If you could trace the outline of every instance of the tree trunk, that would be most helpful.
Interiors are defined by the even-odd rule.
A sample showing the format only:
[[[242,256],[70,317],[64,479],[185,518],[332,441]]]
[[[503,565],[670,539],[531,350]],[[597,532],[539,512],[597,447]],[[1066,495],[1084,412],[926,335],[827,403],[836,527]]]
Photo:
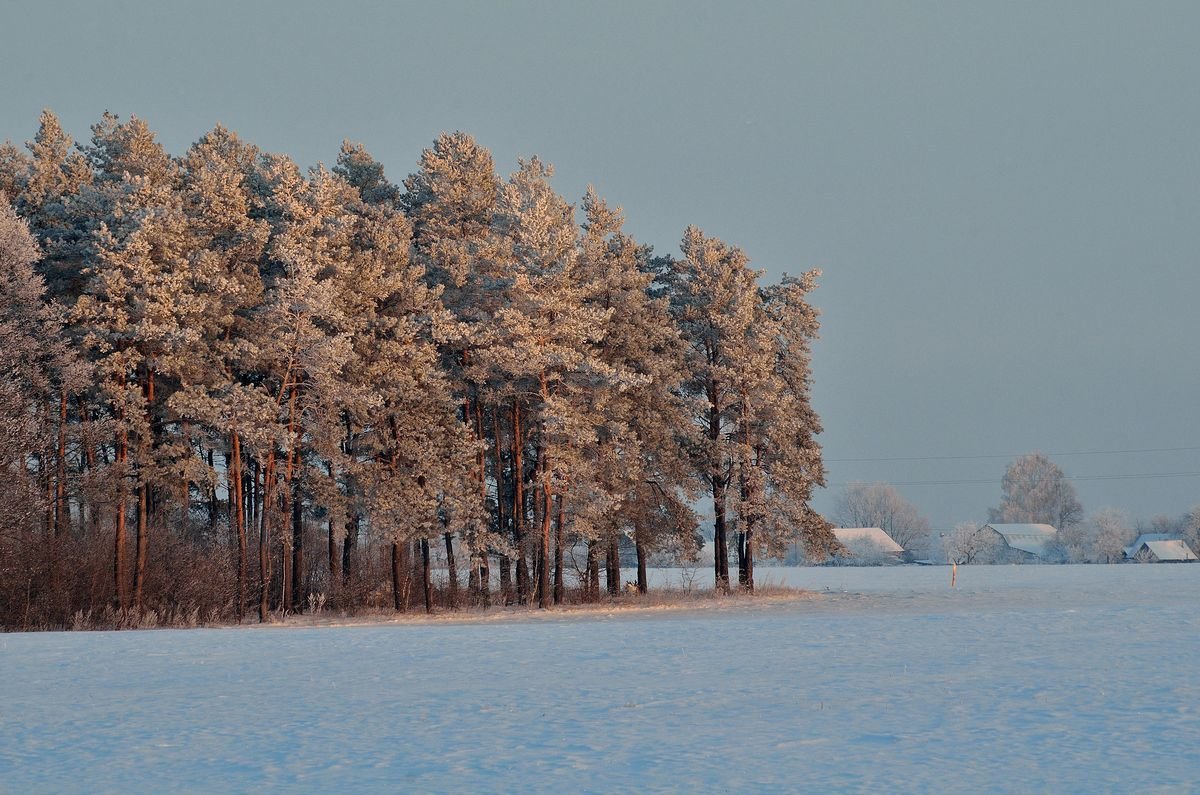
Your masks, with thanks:
[[[501,598],[504,604],[511,604],[512,590],[512,563],[509,557],[505,556],[501,556],[499,560],[500,569],[499,578],[499,585],[501,594]]]
[[[565,538],[564,521],[564,505],[565,495],[560,494],[557,499],[558,508],[555,529],[554,560],[554,603],[559,605],[563,602],[565,594],[564,559],[564,542]]]
[[[55,498],[54,503],[54,536],[60,536],[66,528],[68,516],[66,496],[66,434],[68,398],[64,390],[60,397],[60,404],[57,445]]]
[[[720,593],[729,593],[728,541],[726,526],[726,489],[723,480],[718,477],[714,476],[712,480],[712,486],[714,502],[714,569],[716,590]]]
[[[281,542],[280,546],[281,582],[281,593],[278,605],[280,610],[285,612],[291,610],[293,605],[292,542],[295,530],[289,527],[292,519],[291,490],[286,484],[281,494],[281,504],[279,513]]]
[[[754,592],[754,556],[753,527],[746,531],[745,538],[744,573],[741,579],[741,584],[744,590],[750,593]]]
[[[218,503],[216,482],[214,452],[211,447],[207,453],[207,461],[208,467],[213,473],[212,478],[213,478],[208,497],[208,522],[210,539],[215,537],[217,525]],[[228,459],[226,465],[228,470]]]
[[[302,612],[306,603],[307,596],[304,592],[304,578],[303,509],[298,487],[294,487],[294,491],[292,499],[292,585],[293,609],[297,612]]]
[[[404,574],[402,566],[401,544],[393,541],[391,548],[391,557],[392,579],[394,610],[399,613],[405,610],[406,602],[404,591]]]
[[[230,499],[234,509],[234,520],[238,546],[237,589],[236,622],[241,623],[246,605],[246,590],[248,562],[247,547],[247,533],[244,494],[244,481],[242,469],[242,454],[239,434],[235,430],[231,434],[231,443],[232,469],[227,470],[227,480],[232,491]]]
[[[709,424],[707,436],[710,444],[714,447],[709,473],[714,505],[714,578],[715,588],[718,593],[729,593],[728,542],[726,528],[726,483],[724,474],[720,470],[720,462],[716,460],[715,449],[721,438],[721,414],[719,410],[720,385],[714,381],[710,381],[707,387]]]
[[[125,469],[128,453],[128,432],[122,428],[118,433],[115,457],[119,479],[117,492],[114,552],[114,574],[117,603],[120,610],[129,608],[127,548],[126,515],[126,497],[125,492],[126,480]]]
[[[271,578],[270,557],[271,524],[274,513],[274,498],[275,458],[273,450],[268,456],[267,465],[262,468],[263,478],[261,489],[263,500],[259,515],[259,566],[260,572],[259,617],[260,623],[266,623],[269,613],[269,598]]]
[[[486,508],[488,491],[486,473],[486,466],[487,448],[483,443],[485,439],[483,427],[483,415],[481,401],[477,398],[473,404],[476,438],[480,443],[478,453],[478,464],[480,495],[480,505]],[[487,549],[477,550],[478,562],[478,576],[475,594],[478,603],[487,606],[489,602],[489,593],[490,587],[488,567],[488,556]],[[472,574],[476,572],[476,566],[472,565]],[[499,499],[496,505],[499,509]],[[497,461],[497,472],[499,465]]]
[[[335,587],[339,579],[339,566],[340,558],[337,541],[334,518],[329,518],[327,524],[327,550],[329,574],[329,584],[330,588]]]
[[[349,583],[352,573],[353,552],[357,544],[360,520],[359,514],[354,513],[348,521],[345,527],[345,534],[343,539],[341,560],[342,566],[342,580],[344,584]]]
[[[524,533],[524,521],[525,517],[523,445],[520,420],[521,420],[519,402],[513,400],[513,435],[512,448],[514,492],[512,516],[512,522],[517,555],[516,568],[517,590],[518,600],[522,603],[527,603],[529,599],[530,583]]]
[[[279,605],[281,610],[286,611],[292,608],[294,579],[293,569],[296,532],[295,524],[296,518],[293,514],[292,505],[294,497],[295,454],[300,440],[296,432],[297,389],[292,389],[289,394],[289,419],[288,423],[289,443],[285,467],[283,487],[281,497],[280,524],[281,548],[281,596]],[[294,524],[288,533],[289,519]]]
[[[456,563],[453,545],[453,534],[447,531],[444,536],[447,557],[448,579],[448,594],[447,599],[451,608],[457,608],[458,604],[458,587]]]
[[[134,589],[133,604],[135,611],[141,612],[143,605],[143,596],[146,570],[148,531],[148,505],[149,485],[143,479],[138,489],[135,547]]]
[[[422,579],[424,593],[425,609],[427,613],[433,613],[433,595],[431,578],[430,549],[428,539],[422,538],[420,542],[421,549]]]
[[[735,533],[735,541],[738,560],[738,575],[739,587],[744,589],[746,581],[746,537],[744,532],[739,531]]]
[[[585,593],[587,601],[596,601],[599,597],[599,543],[590,539],[587,543],[587,555],[586,574]]]
[[[637,559],[637,590],[639,594],[646,594],[648,590],[647,557],[647,552],[643,537],[643,533],[636,523],[634,529],[634,537]]]
[[[541,524],[539,539],[539,571],[538,575],[539,609],[545,609],[550,606],[552,598],[549,575],[550,561],[550,533],[552,498],[549,480],[550,473],[547,453],[544,446],[539,452],[540,466],[542,473],[542,480],[541,489],[542,493]]]
[[[143,599],[148,551],[149,513],[150,509],[150,488],[145,468],[150,457],[153,439],[139,439],[140,459],[138,463],[138,476],[139,482],[135,550],[134,591],[134,609],[140,612],[143,606]],[[151,369],[147,371],[143,387],[144,409],[148,428],[153,428],[152,414],[155,397],[155,372]]]
[[[606,576],[606,583],[609,594],[615,596],[620,594],[621,584],[620,562],[618,537],[615,534],[609,537],[608,543]]]

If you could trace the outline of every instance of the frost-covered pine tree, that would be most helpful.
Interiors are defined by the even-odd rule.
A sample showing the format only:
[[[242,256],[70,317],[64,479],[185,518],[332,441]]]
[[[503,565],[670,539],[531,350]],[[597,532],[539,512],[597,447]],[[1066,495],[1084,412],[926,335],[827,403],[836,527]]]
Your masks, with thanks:
[[[499,397],[506,390],[491,381],[485,362],[488,349],[496,342],[495,314],[506,299],[499,267],[501,241],[493,228],[500,186],[490,153],[464,132],[441,134],[421,155],[418,171],[407,177],[401,202],[412,224],[415,261],[424,268],[427,281],[441,289],[441,298],[452,322],[439,330],[442,363],[463,420],[475,445],[474,512],[482,516],[490,509],[492,519],[465,539],[471,555],[469,582],[475,601],[486,602],[490,572],[488,557],[490,550],[500,553],[502,586],[506,586],[510,568],[505,510],[512,478],[506,478],[500,437],[508,414]],[[377,185],[374,168],[363,165],[345,163],[346,172],[360,174],[365,184]],[[453,561],[453,538],[445,536],[448,560]],[[489,459],[495,496],[489,495]]]
[[[80,293],[84,282],[83,263],[89,248],[87,238],[95,222],[91,208],[80,206],[80,192],[93,181],[93,170],[87,158],[75,149],[73,140],[63,129],[56,115],[51,110],[43,110],[35,138],[26,144],[31,156],[26,160],[9,155],[6,159],[10,164],[6,170],[17,172],[11,179],[20,181],[20,191],[10,197],[20,215],[29,221],[31,230],[39,241],[42,252],[37,268],[45,280],[49,297],[69,307]],[[23,176],[18,171],[23,160],[28,169]]]
[[[183,326],[176,302],[189,279],[190,232],[178,193],[178,166],[155,139],[145,122],[134,117],[125,123],[106,113],[85,151],[96,172],[95,180],[83,197],[101,218],[92,238],[87,286],[74,309],[116,425],[117,505],[115,551],[118,602],[141,609],[144,598],[152,514],[170,498],[155,491],[165,485],[175,447],[166,442],[173,420],[166,412],[167,391],[175,381],[160,377],[174,351],[193,330]],[[127,598],[124,569],[125,471],[134,479],[136,502],[135,552],[131,598]]]
[[[420,551],[423,595],[427,611],[432,609],[429,540],[442,537],[446,543],[451,604],[456,601],[457,575],[454,566],[452,537],[460,535],[473,546],[482,516],[472,475],[476,455],[442,367],[436,337],[451,322],[440,301],[441,287],[427,285],[423,264],[410,258],[411,224],[391,201],[381,201],[382,170],[367,166],[370,157],[362,149],[353,149],[356,172],[375,174],[366,191],[350,185],[355,194],[344,206],[354,224],[349,246],[336,269],[342,312],[349,324],[353,349],[344,384],[367,398],[357,418],[365,432],[356,443],[364,494],[368,501],[374,530],[392,544],[393,605],[399,610],[407,608],[407,549],[415,541]],[[355,174],[343,157],[343,172]]]
[[[671,296],[672,312],[685,344],[687,376],[683,386],[684,395],[691,399],[697,441],[694,451],[694,464],[714,504],[714,568],[716,588],[721,591],[729,590],[728,495],[739,450],[733,440],[736,429],[739,400],[735,382],[742,365],[738,357],[755,321],[759,300],[755,272],[749,268],[747,256],[740,250],[703,234],[697,227],[688,227],[681,243],[683,258],[673,262],[667,278]]]
[[[508,384],[515,418],[525,416],[534,455],[531,477],[537,493],[532,512],[537,524],[533,543],[539,606],[550,605],[550,533],[554,498],[570,475],[570,454],[594,442],[596,420],[588,414],[587,390],[621,377],[598,356],[598,344],[611,311],[586,303],[590,288],[578,264],[577,231],[572,208],[548,184],[553,169],[536,158],[520,161],[520,167],[502,188],[496,226],[507,242],[511,276],[507,286],[508,301],[497,313],[497,344],[490,349],[487,361],[500,382]],[[514,470],[521,473],[522,443],[519,436],[514,444]],[[524,504],[514,499],[516,526],[524,524]],[[518,473],[517,486],[524,484]]]
[[[608,382],[598,380],[585,392],[598,421],[597,440],[592,450],[595,499],[582,501],[581,527],[596,530],[591,550],[600,542],[606,554],[609,592],[616,593],[621,587],[618,535],[631,532],[637,556],[637,582],[640,593],[647,591],[647,556],[654,548],[671,543],[689,550],[697,521],[687,501],[694,489],[686,449],[691,431],[686,402],[678,393],[684,376],[683,347],[669,313],[667,299],[650,296],[653,276],[645,265],[650,252],[623,233],[621,211],[611,208],[590,187],[582,205],[586,217],[580,247],[580,269],[589,290],[586,303],[607,313],[596,355],[611,370]],[[591,585],[598,563],[596,554],[589,554],[587,586]],[[581,497],[587,494],[587,480],[581,482]],[[556,566],[556,593],[562,587]]]
[[[761,290],[763,322],[756,324],[755,333],[761,347],[769,352],[770,374],[759,382],[758,396],[751,402],[738,407],[743,420],[738,439],[744,452],[740,465],[751,464],[753,473],[743,479],[744,491],[750,503],[744,517],[745,550],[739,575],[743,586],[753,590],[753,563],[756,549],[780,553],[784,544],[800,539],[812,557],[822,558],[838,546],[827,522],[809,506],[814,487],[825,485],[821,449],[815,437],[821,432],[820,420],[811,404],[811,343],[816,337],[819,326],[818,313],[807,300],[820,273],[812,270],[799,277],[784,276],[781,282]]]
[[[6,199],[0,196],[0,525],[7,529],[0,536],[0,618],[29,613],[42,598],[63,605],[58,570],[62,563],[58,542],[63,530],[61,494],[49,477],[55,462],[63,458],[63,440],[59,412],[62,396],[79,392],[90,376],[64,334],[61,310],[44,300],[44,283],[33,267],[39,253],[33,236]],[[65,621],[70,604],[48,619]]]
[[[208,496],[209,533],[216,533],[219,520],[219,487],[223,485],[230,534],[237,551],[236,564],[235,617],[240,621],[246,602],[248,567],[247,517],[244,438],[258,422],[254,395],[246,380],[255,329],[251,312],[262,302],[263,288],[259,268],[270,231],[268,222],[252,215],[259,200],[253,194],[259,150],[219,125],[192,145],[181,161],[183,202],[194,245],[189,260],[190,279],[186,289],[189,324],[194,333],[180,350],[174,367],[181,387],[170,400],[173,411],[192,420],[204,437],[198,442],[207,453],[199,463],[198,481],[203,482]]]

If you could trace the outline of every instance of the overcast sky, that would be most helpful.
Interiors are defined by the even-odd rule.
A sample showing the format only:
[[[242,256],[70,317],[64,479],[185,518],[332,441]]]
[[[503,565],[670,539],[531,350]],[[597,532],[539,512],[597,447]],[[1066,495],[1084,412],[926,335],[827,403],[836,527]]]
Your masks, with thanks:
[[[364,143],[399,181],[438,132],[465,129],[491,149],[505,174],[521,155],[538,154],[555,165],[557,190],[576,200],[589,182],[627,213],[627,230],[661,252],[674,252],[688,223],[741,247],[770,278],[819,266],[825,274],[813,301],[824,311],[823,336],[815,356],[815,393],[832,487],[816,504],[826,510],[840,484],[857,479],[897,482],[902,492],[940,526],[985,518],[1011,454],[1049,452],[1071,476],[1113,476],[1076,482],[1086,509],[1115,505],[1143,518],[1200,504],[1200,476],[1133,478],[1129,475],[1200,473],[1200,363],[1196,322],[1200,276],[1200,3],[688,3],[43,2],[0,0],[0,139],[28,140],[43,106],[55,110],[78,140],[105,110],[144,117],[176,154],[219,121],[259,145],[309,164],[333,160],[343,137]]]

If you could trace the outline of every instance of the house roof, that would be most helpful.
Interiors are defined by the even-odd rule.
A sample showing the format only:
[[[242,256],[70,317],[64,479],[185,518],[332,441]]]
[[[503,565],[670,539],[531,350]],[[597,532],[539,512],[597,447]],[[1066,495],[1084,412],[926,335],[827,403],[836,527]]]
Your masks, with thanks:
[[[885,531],[877,527],[869,527],[867,528],[834,528],[833,532],[839,542],[848,548],[867,543],[874,545],[882,551],[890,553],[904,553],[903,547],[893,540]]]
[[[1003,537],[1006,544],[1011,548],[1026,552],[1037,557],[1043,557],[1047,551],[1047,547],[1055,540],[1058,531],[1052,526],[1047,524],[1005,523],[997,523],[985,525]]]
[[[1140,546],[1135,547],[1135,555],[1142,546],[1149,550],[1158,561],[1190,561],[1197,560],[1197,557],[1182,539],[1145,540]]]
[[[1127,557],[1133,557],[1145,542],[1178,540],[1178,536],[1162,533],[1145,533],[1138,536],[1132,544],[1125,548],[1125,553]]]

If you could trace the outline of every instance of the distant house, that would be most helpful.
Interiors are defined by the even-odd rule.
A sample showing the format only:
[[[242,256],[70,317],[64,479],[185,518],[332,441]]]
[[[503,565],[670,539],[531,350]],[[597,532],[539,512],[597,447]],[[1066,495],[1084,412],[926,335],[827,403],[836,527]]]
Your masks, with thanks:
[[[1165,534],[1142,534],[1135,542],[1125,549],[1125,555],[1127,559],[1143,562],[1192,562],[1198,559],[1187,543],[1178,537]]]
[[[1058,532],[1053,526],[1044,524],[996,523],[984,525],[983,531],[992,531],[997,535],[1002,550],[1001,557],[1011,562],[1031,562],[1039,560],[1043,561],[1052,559],[1054,554],[1054,544]]]
[[[853,558],[878,560],[899,561],[905,559],[905,549],[880,528],[876,527],[864,528],[836,528],[832,531],[839,542]]]

